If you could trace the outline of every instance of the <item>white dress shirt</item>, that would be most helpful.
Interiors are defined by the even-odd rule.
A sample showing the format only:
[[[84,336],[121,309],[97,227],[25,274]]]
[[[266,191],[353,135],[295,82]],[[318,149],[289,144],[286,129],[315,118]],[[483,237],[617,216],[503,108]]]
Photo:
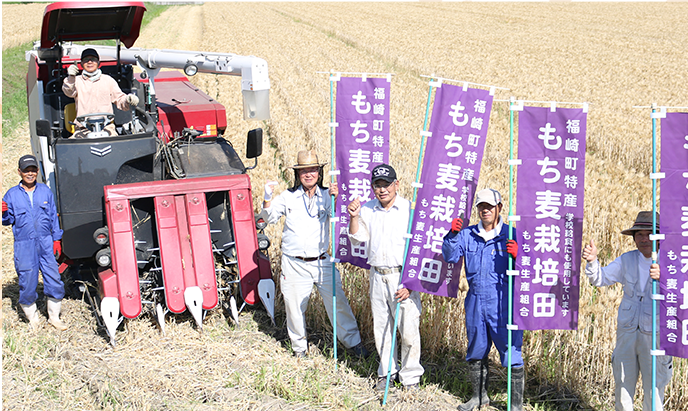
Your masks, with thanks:
[[[367,243],[368,262],[371,266],[388,268],[402,266],[406,241],[404,237],[407,233],[410,214],[410,202],[397,194],[392,206],[389,210],[385,210],[377,199],[366,202],[361,208],[359,216],[359,230],[354,234],[348,233],[353,245],[360,245],[363,241]]]
[[[282,216],[286,216],[282,239],[282,252],[288,256],[308,258],[317,257],[326,252],[329,246],[329,237],[330,229],[329,218],[331,207],[331,197],[326,189],[317,187],[313,197],[309,198],[301,185],[293,192],[286,190],[274,199],[265,211],[268,215],[268,223],[276,223]]]

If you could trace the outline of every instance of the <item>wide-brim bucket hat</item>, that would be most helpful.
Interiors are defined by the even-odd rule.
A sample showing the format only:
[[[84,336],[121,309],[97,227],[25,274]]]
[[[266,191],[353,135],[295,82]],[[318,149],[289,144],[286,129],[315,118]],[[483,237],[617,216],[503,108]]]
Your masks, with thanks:
[[[293,169],[300,169],[314,167],[320,167],[325,166],[328,162],[320,163],[317,155],[314,150],[303,150],[298,152],[297,157],[297,164],[291,167]]]
[[[632,227],[631,227],[620,232],[622,233],[620,234],[633,236],[637,231],[647,230],[652,231],[652,227],[653,219],[651,211],[642,211],[638,213],[638,214]],[[656,232],[659,233],[659,213],[656,213]]]

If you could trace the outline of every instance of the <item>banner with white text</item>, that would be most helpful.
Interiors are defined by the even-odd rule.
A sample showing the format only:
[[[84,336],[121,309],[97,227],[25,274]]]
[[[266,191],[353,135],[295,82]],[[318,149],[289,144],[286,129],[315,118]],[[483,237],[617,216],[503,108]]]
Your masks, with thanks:
[[[441,250],[444,237],[450,229],[452,220],[463,213],[465,223],[469,221],[483,156],[493,98],[489,91],[442,84],[436,91],[431,121],[429,130],[431,134],[427,139],[420,182],[423,186],[418,190],[410,242],[405,262],[402,283],[408,289],[441,296],[457,297],[461,264],[446,263],[443,259]]]
[[[516,225],[519,250],[515,266],[518,273],[514,282],[514,323],[523,330],[561,329],[576,330],[578,324],[579,286],[583,217],[587,114],[584,109],[539,107],[526,107],[519,113],[518,140],[518,156],[522,163],[518,166],[517,181],[516,213],[521,219]]]
[[[660,289],[665,298],[659,303],[660,317],[660,349],[665,350],[666,355],[688,358],[688,113],[667,113],[665,118],[661,120],[661,170],[665,175],[660,184],[660,233],[666,235],[659,248],[660,280]]]
[[[361,203],[374,199],[370,181],[372,169],[376,166],[389,161],[389,121],[390,81],[386,78],[343,77],[337,82],[336,95],[336,141],[335,145],[337,170],[341,171],[338,179],[340,196],[337,200],[336,213],[336,236],[335,257],[342,263],[347,262],[360,267],[368,269],[367,258],[367,245],[352,246],[347,235],[349,219],[347,205],[356,198],[360,198]]]

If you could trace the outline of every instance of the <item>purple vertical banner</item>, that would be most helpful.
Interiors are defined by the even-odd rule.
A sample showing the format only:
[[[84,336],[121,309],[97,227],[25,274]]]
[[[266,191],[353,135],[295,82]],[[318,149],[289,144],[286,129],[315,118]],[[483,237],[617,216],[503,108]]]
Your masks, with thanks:
[[[517,225],[519,252],[515,267],[518,273],[514,282],[514,323],[524,330],[561,329],[576,330],[578,325],[579,285],[583,220],[587,112],[583,109],[560,108],[527,107],[519,114],[518,143],[518,153],[522,164],[518,166],[517,181],[516,215],[521,216]]]
[[[448,263],[443,260],[441,250],[443,238],[451,228],[451,220],[463,213],[465,222],[469,220],[483,156],[493,97],[487,90],[466,88],[443,84],[436,91],[430,127],[430,135],[427,139],[419,190],[417,195],[410,241],[405,262],[402,283],[408,289],[442,296],[457,297],[461,264]]]
[[[660,232],[666,236],[659,249],[660,279],[660,289],[665,298],[659,304],[660,316],[660,348],[665,350],[666,355],[688,358],[688,113],[667,113],[665,118],[661,121],[661,168],[665,176],[660,185]]]
[[[370,179],[373,167],[389,161],[389,120],[390,80],[386,78],[366,78],[343,77],[338,81],[336,93],[336,121],[338,125],[336,129],[336,164],[340,174],[338,178],[340,189],[340,196],[337,201],[336,214],[336,236],[337,240],[335,257],[341,262],[347,262],[360,267],[368,269],[366,243],[352,247],[347,234],[349,219],[347,207],[352,200],[359,198],[362,203],[374,199]]]

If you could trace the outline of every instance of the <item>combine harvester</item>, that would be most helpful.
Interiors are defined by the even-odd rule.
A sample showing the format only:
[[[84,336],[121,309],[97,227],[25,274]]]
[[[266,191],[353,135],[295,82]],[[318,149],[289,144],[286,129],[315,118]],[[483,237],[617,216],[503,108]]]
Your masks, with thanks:
[[[27,89],[32,151],[39,161],[41,174],[55,195],[61,226],[64,231],[61,272],[68,268],[73,277],[83,279],[80,290],[87,295],[114,345],[116,329],[124,318],[134,319],[146,311],[154,315],[164,333],[166,312],[178,314],[188,310],[200,328],[206,311],[223,305],[237,322],[237,298],[252,306],[260,299],[274,323],[274,284],[266,251],[271,242],[262,232],[265,222],[254,217],[250,180],[246,172],[255,167],[262,150],[262,128],[248,131],[246,158],[256,158],[254,166],[246,167],[223,134],[227,125],[225,108],[187,80],[198,72],[240,76],[245,120],[269,119],[269,83],[267,63],[260,58],[218,53],[131,48],[138,36],[145,7],[142,2],[118,2],[66,2],[50,4],[45,10],[40,41],[26,54],[28,63]],[[127,112],[114,108],[114,114],[90,113],[77,119],[93,128],[87,139],[70,138],[74,130],[75,102],[61,91],[68,66],[78,61],[84,48],[95,48],[100,55],[102,72],[114,78],[125,93],[136,93],[141,103]],[[72,42],[107,40],[116,40],[116,46],[77,45]],[[119,135],[102,137],[102,128],[114,122]],[[91,296],[88,278],[96,279],[98,294]],[[184,71],[161,71],[160,68],[176,68]],[[134,73],[135,64],[142,72]]]

